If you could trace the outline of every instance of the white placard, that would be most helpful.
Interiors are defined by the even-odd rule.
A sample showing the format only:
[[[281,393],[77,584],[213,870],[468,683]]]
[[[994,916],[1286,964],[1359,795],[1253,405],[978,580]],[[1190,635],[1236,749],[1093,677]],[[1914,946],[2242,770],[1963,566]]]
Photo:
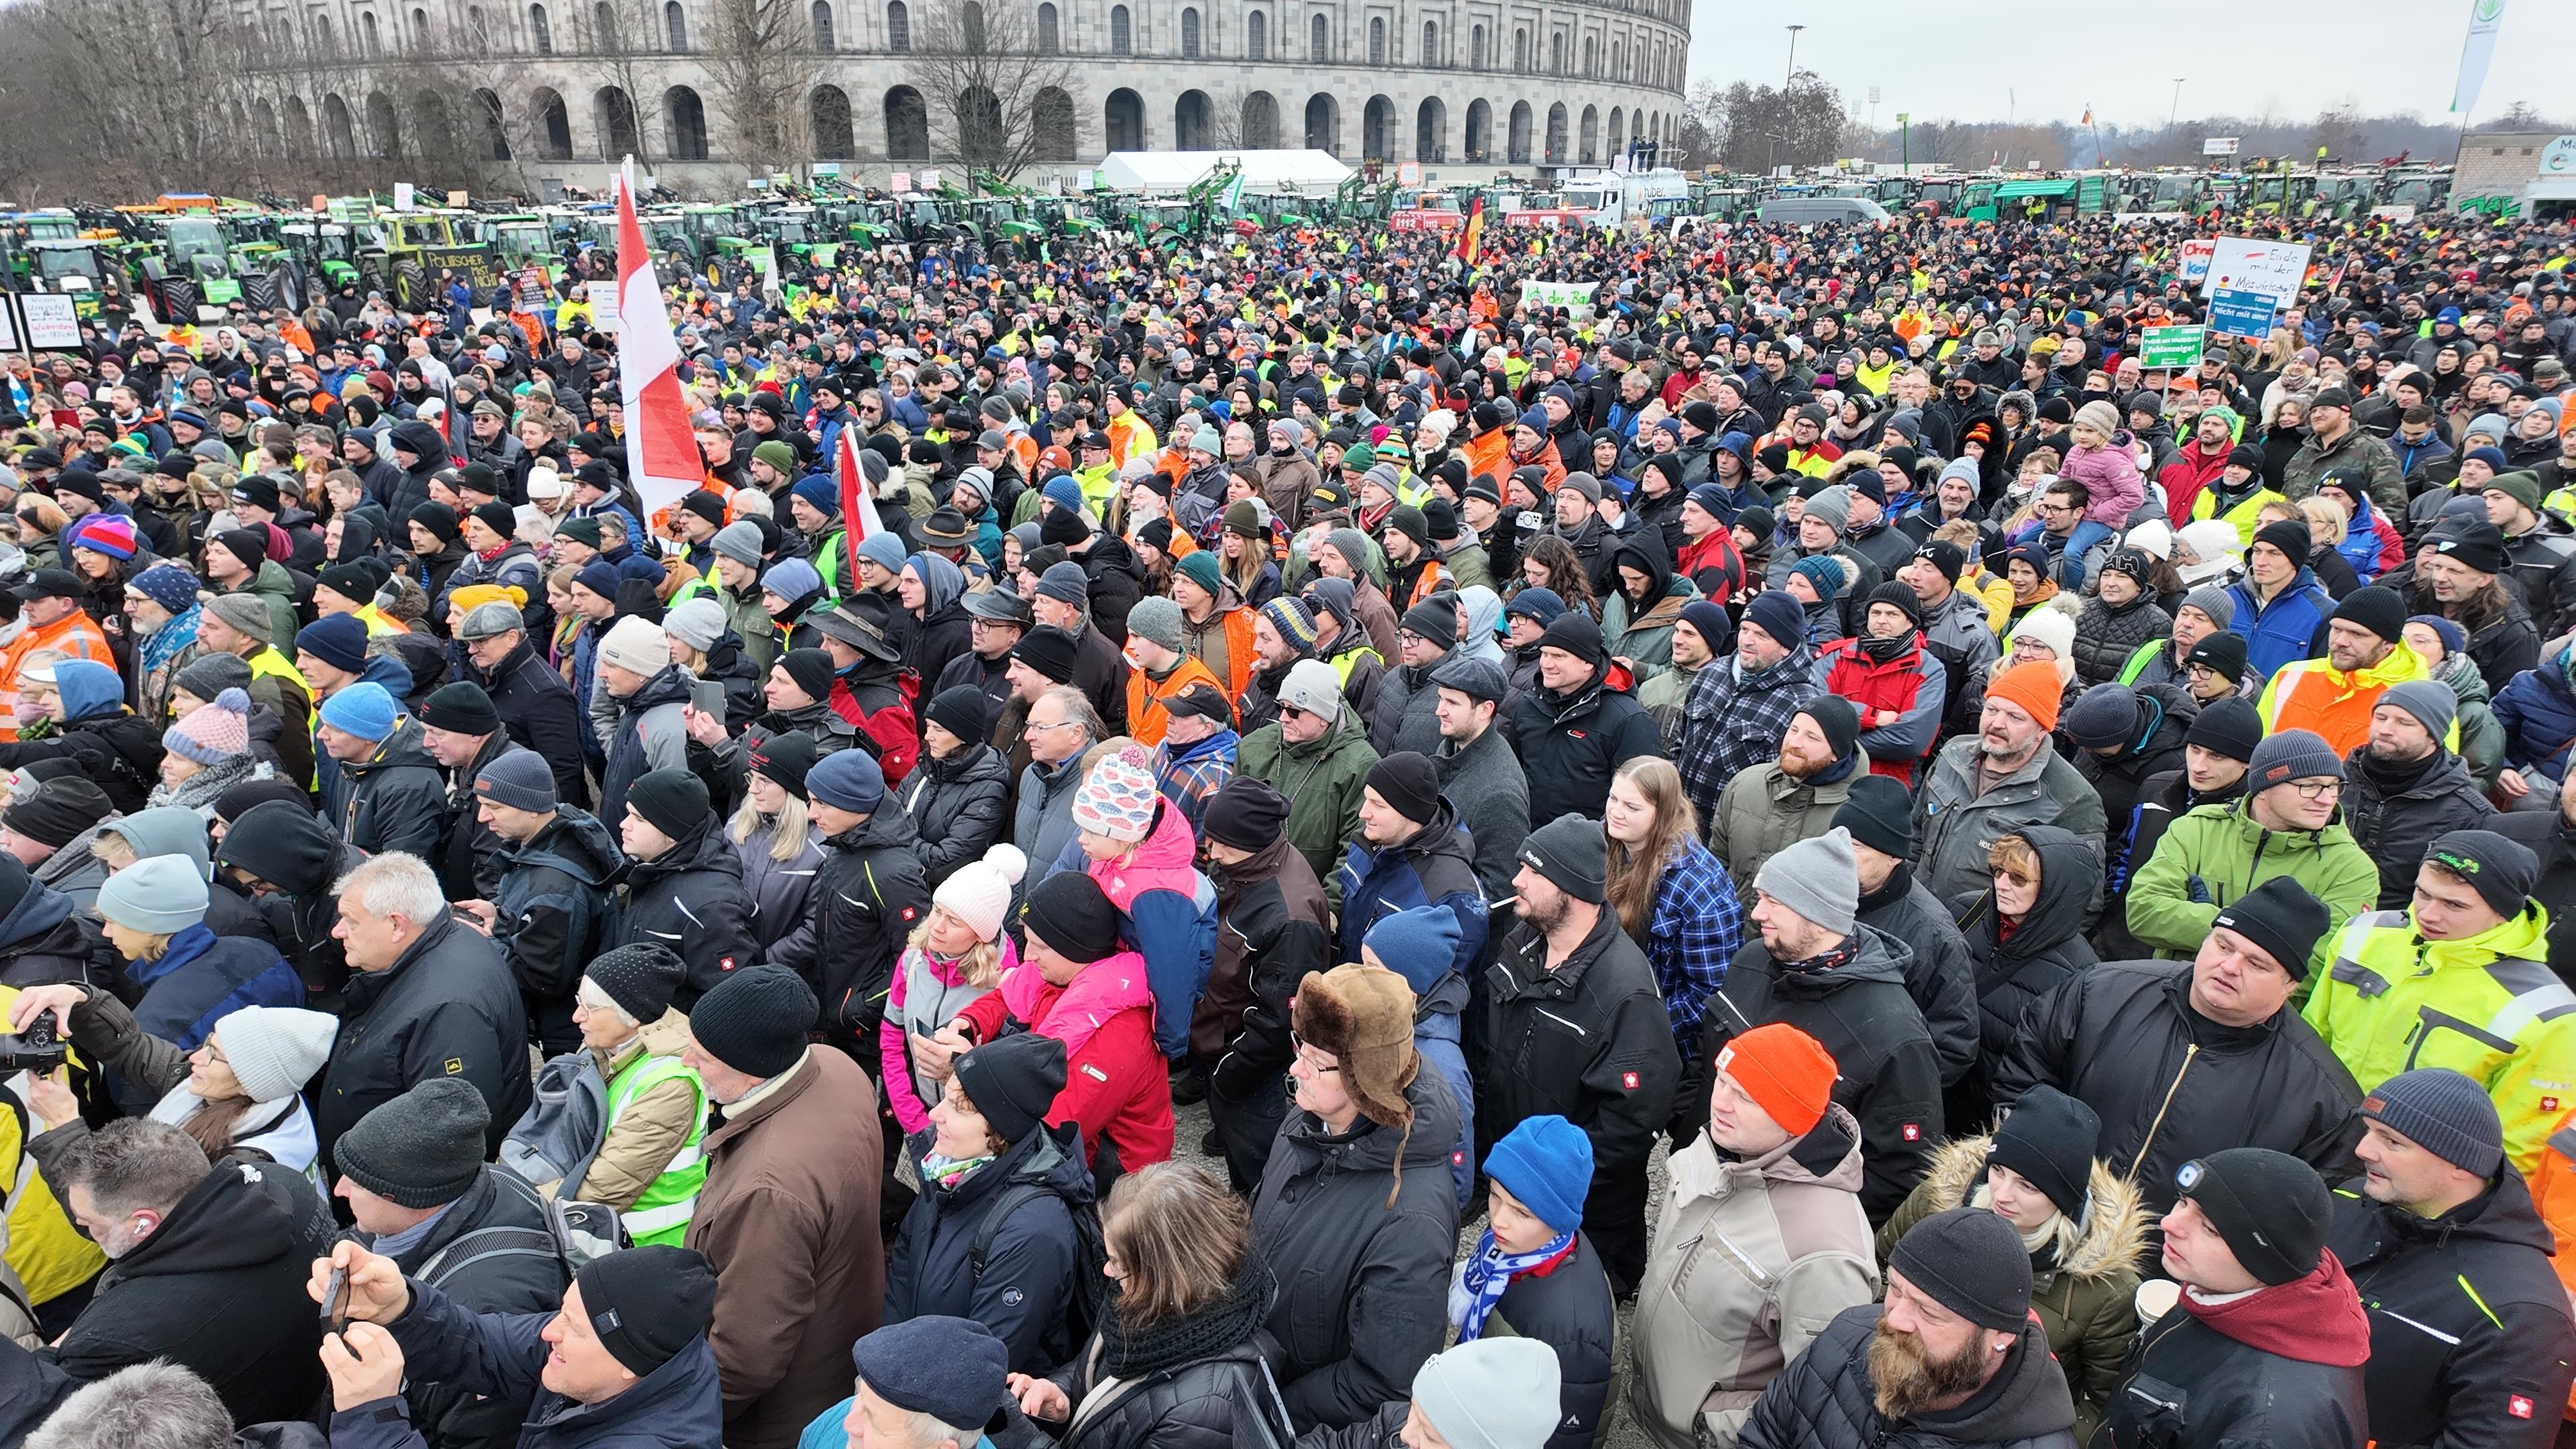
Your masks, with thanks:
[[[2204,298],[2214,297],[2219,290],[2251,292],[2271,297],[2283,307],[2295,306],[2310,261],[2311,249],[2308,243],[2221,237],[2215,243],[2201,293]]]
[[[19,336],[15,314],[9,305],[10,299],[7,294],[0,294],[0,352],[19,350]]]
[[[1535,281],[1521,283],[1521,298],[1525,305],[1574,308],[1592,306],[1599,284]]]
[[[591,308],[595,329],[604,332],[616,332],[620,325],[618,284],[613,281],[591,281],[585,284],[586,298]]]
[[[890,173],[889,184],[890,191],[899,195],[909,192],[912,188],[912,177],[909,171],[896,170]]]
[[[20,301],[24,319],[27,345],[35,349],[76,349],[82,346],[75,298],[69,295],[28,293],[21,296]]]
[[[393,186],[393,202],[395,210],[407,212],[415,208],[416,192],[414,183],[397,181]]]

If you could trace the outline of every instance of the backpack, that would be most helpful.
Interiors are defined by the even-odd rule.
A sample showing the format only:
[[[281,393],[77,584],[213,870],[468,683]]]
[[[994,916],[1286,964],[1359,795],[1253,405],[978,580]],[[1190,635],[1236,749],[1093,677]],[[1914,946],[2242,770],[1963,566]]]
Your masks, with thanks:
[[[566,1184],[577,1188],[605,1138],[607,1111],[607,1086],[594,1058],[585,1050],[577,1049],[548,1060],[537,1075],[530,1107],[504,1140],[495,1164],[527,1185]]]
[[[540,904],[560,903],[567,914],[561,961],[557,965],[553,984],[567,990],[579,982],[584,967],[614,943],[620,926],[621,908],[604,881],[596,878],[589,869],[554,851],[536,850],[510,857],[510,866],[552,867],[578,882],[577,889],[533,895],[516,906],[521,917]]]
[[[511,1172],[500,1172],[495,1179],[541,1213],[546,1228],[489,1227],[462,1234],[426,1261],[416,1275],[421,1282],[444,1288],[446,1281],[476,1263],[503,1257],[543,1257],[556,1262],[568,1281],[592,1260],[632,1246],[616,1210],[603,1204],[545,1198]]]
[[[1087,1343],[1100,1322],[1108,1294],[1105,1238],[1096,1201],[1067,1199],[1043,1183],[1022,1182],[1006,1187],[983,1217],[970,1245],[971,1276],[980,1281],[1000,1230],[1014,1213],[1033,1202],[1052,1197],[1062,1201],[1073,1222],[1076,1254],[1072,1288],[1062,1320],[1075,1345]]]

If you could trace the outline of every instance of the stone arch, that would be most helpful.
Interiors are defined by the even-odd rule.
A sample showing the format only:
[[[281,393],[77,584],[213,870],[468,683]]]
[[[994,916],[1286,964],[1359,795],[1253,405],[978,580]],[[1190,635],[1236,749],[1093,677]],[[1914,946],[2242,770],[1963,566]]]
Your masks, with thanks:
[[[1174,110],[1174,148],[1180,150],[1205,150],[1211,145],[1210,124],[1212,107],[1208,95],[1202,90],[1192,89],[1181,94],[1176,100]]]
[[[680,0],[666,0],[663,9],[666,43],[668,49],[675,53],[686,53],[689,49],[689,35],[686,11]]]
[[[417,92],[412,103],[415,151],[422,157],[434,163],[451,164],[462,158],[445,99],[436,90],[424,89]]]
[[[1362,157],[1367,160],[1386,160],[1392,158],[1394,149],[1395,108],[1391,99],[1381,94],[1371,96],[1364,108],[1362,146]]]
[[[847,93],[837,86],[824,85],[815,87],[809,98],[809,118],[815,155],[822,159],[851,159],[856,155],[853,113]]]
[[[920,93],[909,85],[897,85],[887,90],[883,100],[883,112],[889,159],[905,161],[930,159],[930,149],[927,107]]]
[[[1577,145],[1580,164],[1589,165],[1595,164],[1598,151],[1597,142],[1600,116],[1596,106],[1587,104],[1581,113],[1577,134]]]
[[[310,156],[315,150],[313,125],[310,111],[301,97],[289,96],[283,105],[283,124],[282,151],[289,156]]]
[[[1105,101],[1103,113],[1108,151],[1133,151],[1146,149],[1143,101],[1135,90],[1122,87],[1111,92]]]
[[[538,56],[550,56],[553,52],[550,20],[546,7],[541,3],[533,3],[527,8],[532,48]]]
[[[1612,160],[1624,148],[1625,134],[1623,129],[1625,114],[1623,107],[1613,106],[1609,112],[1605,132],[1608,147]]]
[[[1388,47],[1387,26],[1383,17],[1374,17],[1369,22],[1367,55],[1369,65],[1380,66],[1388,64]]]
[[[703,101],[695,90],[686,86],[675,86],[666,90],[663,100],[667,155],[676,160],[703,160],[709,157],[709,136]]]
[[[390,97],[379,91],[370,93],[365,101],[367,138],[373,149],[373,154],[381,158],[392,158],[401,152],[401,133],[398,115]]]
[[[970,86],[956,98],[954,110],[958,134],[958,150],[969,162],[979,164],[999,158],[1007,145],[1002,105],[995,93],[984,85]]]
[[[282,155],[284,150],[276,108],[265,98],[255,100],[252,107],[254,146],[259,154],[267,156]]]
[[[530,97],[540,158],[548,160],[571,160],[573,152],[567,105],[563,97],[551,88],[541,88]]]
[[[513,157],[507,134],[503,104],[495,91],[484,87],[473,92],[471,112],[478,134],[477,154],[480,158],[495,161],[510,161]],[[554,104],[560,107],[559,97]]]
[[[1470,101],[1466,111],[1464,161],[1469,164],[1484,164],[1489,160],[1492,149],[1492,108],[1486,100],[1478,98]]]
[[[354,160],[358,154],[352,115],[344,99],[335,93],[326,97],[323,104],[323,126],[331,159],[339,161]]]
[[[1246,95],[1241,105],[1238,126],[1241,145],[1248,149],[1273,149],[1279,146],[1279,109],[1276,99],[1268,91],[1255,91]]]
[[[1180,53],[1185,58],[1197,58],[1201,55],[1202,25],[1200,13],[1196,7],[1183,7],[1179,22]]]
[[[625,156],[640,151],[640,129],[632,99],[622,88],[612,85],[595,90],[593,100],[594,129],[600,140],[603,159],[613,163]]]
[[[1509,114],[1506,164],[1525,165],[1531,161],[1534,112],[1527,101],[1515,102]]]
[[[1110,49],[1114,55],[1131,55],[1133,48],[1132,14],[1126,5],[1117,5],[1112,8],[1110,16]]]
[[[1319,63],[1329,61],[1331,52],[1329,19],[1324,13],[1319,12],[1312,15],[1309,24],[1309,61]]]
[[[1440,97],[1426,97],[1417,108],[1414,151],[1415,160],[1436,165],[1446,161],[1447,126],[1445,104]]]
[[[1559,102],[1551,105],[1547,115],[1545,162],[1551,165],[1563,165],[1568,161],[1569,141],[1568,113],[1564,104]]]
[[[1037,16],[1037,49],[1044,54],[1056,54],[1061,52],[1061,26],[1060,13],[1056,5],[1049,3],[1039,5]]]
[[[1038,92],[1033,102],[1032,119],[1037,138],[1034,159],[1043,162],[1070,163],[1078,159],[1078,122],[1073,97],[1059,87],[1045,87]]]
[[[1305,105],[1305,147],[1316,149],[1339,157],[1338,101],[1330,92],[1315,92]]]
[[[1267,17],[1264,11],[1256,9],[1247,13],[1245,24],[1246,30],[1245,56],[1248,60],[1259,62],[1267,59]]]

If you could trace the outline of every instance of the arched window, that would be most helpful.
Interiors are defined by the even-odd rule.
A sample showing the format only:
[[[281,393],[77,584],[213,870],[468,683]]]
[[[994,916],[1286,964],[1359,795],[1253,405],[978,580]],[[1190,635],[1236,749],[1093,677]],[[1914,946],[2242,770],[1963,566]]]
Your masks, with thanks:
[[[849,159],[855,156],[854,128],[848,95],[838,87],[826,85],[815,88],[811,98],[811,124],[816,157],[824,159]]]
[[[428,18],[425,9],[415,7],[410,13],[410,44],[416,50],[424,51],[429,48],[430,42]]]
[[[1104,105],[1104,124],[1108,149],[1112,151],[1131,151],[1144,149],[1144,129],[1142,99],[1135,90],[1122,87],[1110,93]]]
[[[1472,26],[1471,33],[1470,64],[1472,69],[1483,70],[1486,65],[1486,36],[1485,27],[1481,24]]]
[[[1132,54],[1132,26],[1130,12],[1125,5],[1113,6],[1110,16],[1110,49],[1113,54],[1123,55]]]
[[[480,6],[469,6],[467,13],[467,28],[469,42],[478,53],[488,50],[490,38],[487,18]]]
[[[965,48],[970,53],[981,53],[986,47],[986,23],[982,5],[976,0],[966,0],[960,11],[961,21],[960,29]]]
[[[1515,29],[1513,68],[1517,71],[1525,72],[1529,69],[1530,53],[1530,38],[1527,29]]]
[[[1246,58],[1255,62],[1265,60],[1267,47],[1266,16],[1263,12],[1255,10],[1248,13],[1246,20]]]
[[[884,114],[888,140],[888,157],[893,160],[921,160],[930,157],[927,107],[919,92],[908,86],[897,86],[887,91],[884,102]]]
[[[316,48],[321,54],[331,55],[336,53],[336,43],[330,19],[327,14],[316,14],[315,19],[315,40]]]
[[[594,6],[594,37],[597,47],[604,52],[615,53],[621,50],[621,38],[614,9],[604,0]]]
[[[1599,56],[1598,37],[1588,37],[1584,40],[1582,55],[1582,74],[1589,79],[1598,75]]]
[[[1315,62],[1324,62],[1330,58],[1330,28],[1326,15],[1319,13],[1312,16],[1310,23],[1309,60]]]
[[[561,95],[551,90],[540,90],[532,99],[532,107],[536,112],[542,160],[571,160],[573,154],[567,107]]]
[[[389,160],[400,152],[400,125],[391,99],[382,92],[370,93],[365,104],[369,137],[374,147],[373,155]]]
[[[506,161],[513,159],[508,141],[503,108],[497,93],[489,89],[480,89],[474,93],[473,110],[480,122],[482,134],[481,156],[491,160]]]
[[[709,153],[707,129],[702,100],[692,88],[682,86],[669,88],[665,96],[665,118],[670,156],[680,160],[705,160]]]
[[[668,48],[674,52],[685,52],[689,49],[686,12],[679,0],[666,0],[664,15]]]
[[[634,103],[620,86],[601,87],[594,95],[594,125],[602,145],[602,159],[613,162],[641,150],[639,129]]]
[[[1044,162],[1068,163],[1076,160],[1079,143],[1073,99],[1068,92],[1058,87],[1045,87],[1038,92],[1032,107],[1031,118],[1037,136],[1034,159]]]
[[[361,17],[361,37],[362,53],[370,58],[380,53],[380,41],[377,17],[371,12],[362,12]]]
[[[1425,21],[1422,28],[1422,45],[1419,57],[1420,63],[1425,66],[1437,66],[1442,63],[1438,44],[1439,30],[1436,22]]]
[[[1197,58],[1201,52],[1201,19],[1197,8],[1191,7],[1182,9],[1179,28],[1181,53],[1184,58]]]
[[[809,21],[814,46],[817,51],[829,53],[837,48],[836,18],[828,0],[814,0],[809,7]],[[901,8],[899,2],[889,7],[890,31],[893,13]],[[896,43],[894,49],[906,48],[902,43]]]
[[[1369,25],[1367,62],[1375,67],[1387,64],[1387,39],[1386,24],[1383,18],[1371,18]]]
[[[553,54],[549,19],[544,4],[530,4],[529,17],[532,45],[536,54],[544,56]]]
[[[1037,44],[1041,53],[1054,54],[1061,51],[1060,24],[1059,13],[1056,6],[1051,4],[1040,4],[1037,14]]]
[[[890,0],[886,10],[887,40],[889,50],[896,53],[905,53],[911,50],[908,9],[903,0]],[[830,17],[827,3],[823,0],[816,0],[815,8],[819,25],[828,26]],[[830,41],[826,30],[818,28],[817,35],[818,46],[829,49]]]
[[[1552,74],[1565,75],[1567,62],[1567,37],[1560,31],[1550,37],[1550,67]]]
[[[345,101],[337,94],[326,98],[324,105],[324,124],[328,140],[329,153],[333,159],[345,161],[355,159],[357,153],[353,119]]]
[[[1273,149],[1279,145],[1279,116],[1276,99],[1267,91],[1256,91],[1246,96],[1239,110],[1239,143],[1249,149]]]

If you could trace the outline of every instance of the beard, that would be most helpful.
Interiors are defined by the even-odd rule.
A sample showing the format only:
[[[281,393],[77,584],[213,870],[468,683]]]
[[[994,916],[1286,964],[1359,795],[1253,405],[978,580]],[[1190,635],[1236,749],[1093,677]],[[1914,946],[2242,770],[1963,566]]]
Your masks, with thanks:
[[[1521,919],[1536,928],[1543,937],[1550,934],[1567,920],[1571,912],[1571,897],[1559,895],[1552,908],[1542,909],[1525,897],[1519,909]]]
[[[1933,1357],[1917,1334],[1893,1331],[1882,1321],[1875,1330],[1868,1352],[1868,1366],[1874,1391],[1874,1404],[1880,1414],[1893,1420],[1921,1412],[1941,1400],[1967,1393],[1984,1383],[1986,1359],[1981,1336],[1973,1337],[1957,1356],[1945,1359]]]

